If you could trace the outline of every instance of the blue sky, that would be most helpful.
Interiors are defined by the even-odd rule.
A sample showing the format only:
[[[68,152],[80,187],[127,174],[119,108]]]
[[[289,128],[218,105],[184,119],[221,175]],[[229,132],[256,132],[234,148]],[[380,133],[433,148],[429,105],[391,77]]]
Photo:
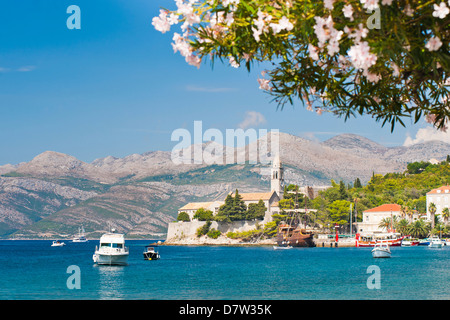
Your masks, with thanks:
[[[257,67],[249,74],[244,68],[238,69],[218,63],[212,68],[209,62],[203,63],[200,69],[187,65],[179,54],[174,54],[171,46],[172,32],[163,34],[155,30],[151,24],[152,18],[159,14],[159,7],[174,8],[174,0],[132,0],[128,1],[108,0],[38,0],[2,1],[0,5],[0,135],[0,165],[28,161],[40,153],[49,150],[70,154],[86,162],[110,155],[119,157],[156,150],[170,150],[177,144],[169,139],[176,128],[192,129],[195,120],[203,120],[203,129],[216,128],[222,131],[239,127],[249,112],[259,112],[266,121],[254,124],[254,128],[278,129],[283,132],[319,140],[324,140],[340,133],[353,133],[361,135],[387,146],[402,145],[407,137],[414,139],[419,129],[425,130],[426,125],[422,122],[416,125],[409,124],[406,129],[398,127],[392,135],[389,126],[383,127],[369,117],[353,119],[347,121],[328,115],[319,116],[305,110],[299,101],[294,107],[288,106],[282,111],[277,110],[270,97],[258,89],[257,79],[262,69]],[[81,8],[81,30],[70,30],[66,27],[67,7],[74,4]]]

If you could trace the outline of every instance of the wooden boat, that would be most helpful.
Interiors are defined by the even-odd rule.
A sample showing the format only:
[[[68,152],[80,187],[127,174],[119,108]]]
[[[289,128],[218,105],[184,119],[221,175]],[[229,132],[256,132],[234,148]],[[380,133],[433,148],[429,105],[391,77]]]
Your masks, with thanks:
[[[281,223],[278,228],[277,237],[277,245],[280,247],[290,246],[295,247],[315,247],[315,242],[314,244],[313,238],[314,234],[310,231],[306,231],[306,230],[297,226],[297,227],[285,223]]]
[[[358,247],[374,247],[376,243],[387,243],[390,247],[395,246],[401,246],[402,241],[405,237],[397,233],[390,232],[388,233],[384,233],[362,234],[357,234],[357,238],[356,245]]]

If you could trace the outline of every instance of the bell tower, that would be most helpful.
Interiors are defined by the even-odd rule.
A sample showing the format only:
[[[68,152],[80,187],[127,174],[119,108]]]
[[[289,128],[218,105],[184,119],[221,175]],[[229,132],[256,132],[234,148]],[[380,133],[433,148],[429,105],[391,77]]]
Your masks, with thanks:
[[[281,186],[283,179],[283,168],[280,161],[279,155],[277,154],[274,158],[273,163],[272,161],[271,176],[271,191],[275,191],[280,199],[282,199],[283,195],[282,188],[281,190]]]

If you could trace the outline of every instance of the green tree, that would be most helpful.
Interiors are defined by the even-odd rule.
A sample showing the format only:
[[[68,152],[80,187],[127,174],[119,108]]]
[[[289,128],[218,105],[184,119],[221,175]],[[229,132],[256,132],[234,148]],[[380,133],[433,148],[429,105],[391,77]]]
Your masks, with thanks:
[[[407,233],[414,237],[418,238],[422,238],[426,236],[428,234],[429,230],[426,224],[422,219],[419,219],[414,222],[410,224],[407,230]]]
[[[346,200],[336,200],[327,207],[327,210],[331,221],[334,225],[336,223],[342,225],[348,223],[349,214],[350,206],[350,202]]]
[[[199,208],[196,212],[193,217],[194,219],[198,219],[199,221],[203,221],[212,220],[213,218],[213,212],[210,210],[206,210],[203,208]]]
[[[295,207],[294,200],[292,199],[281,199],[279,202],[279,207],[282,209],[294,209]]]
[[[444,220],[445,224],[447,224],[448,220],[448,219],[450,216],[450,211],[448,207],[445,207],[442,211],[442,216]]]
[[[189,222],[190,220],[189,214],[185,212],[180,212],[177,217],[177,221],[182,221]]]
[[[260,202],[256,203],[251,203],[248,205],[248,209],[245,215],[246,220],[260,220],[264,219],[265,214],[267,210],[267,209],[262,199],[258,201]]]
[[[385,217],[387,218],[383,218],[380,222],[378,226],[378,227],[386,230],[386,231],[390,229],[391,227],[391,218]]]
[[[197,237],[200,237],[207,234],[210,230],[210,227],[212,223],[211,221],[206,221],[206,223],[202,226],[198,228],[196,233]]]
[[[398,223],[396,227],[396,230],[402,234],[402,235],[406,235],[408,232],[409,222],[405,219],[401,219]]]
[[[436,206],[433,202],[431,203],[430,204],[428,209],[430,213],[431,225],[431,229],[434,229],[435,223],[435,214],[437,210]]]
[[[242,196],[239,194],[237,189],[236,189],[234,197],[230,194],[225,198],[225,204],[220,207],[218,213],[215,218],[216,222],[217,221],[229,222],[239,220],[244,220],[247,209],[245,203],[242,199]]]
[[[359,178],[356,178],[354,182],[354,188],[362,188],[362,186],[361,182]]]
[[[279,108],[300,100],[309,111],[326,112],[345,119],[367,114],[384,125],[390,122],[392,131],[396,123],[403,125],[406,118],[416,122],[423,118],[443,129],[450,115],[447,83],[450,72],[449,42],[450,38],[450,15],[446,12],[435,13],[436,1],[387,1],[383,3],[357,0],[315,1],[306,0],[286,1],[261,0],[221,1],[200,0],[187,2],[177,1],[178,9],[173,11],[161,10],[159,16],[153,19],[154,28],[164,33],[170,30],[172,24],[181,24],[183,33],[188,28],[189,32],[175,35],[173,48],[181,53],[188,63],[199,68],[203,59],[226,61],[234,67],[245,66],[249,72],[254,64],[269,62],[270,67],[258,81],[260,88],[273,97]],[[376,8],[376,17],[372,16]]]

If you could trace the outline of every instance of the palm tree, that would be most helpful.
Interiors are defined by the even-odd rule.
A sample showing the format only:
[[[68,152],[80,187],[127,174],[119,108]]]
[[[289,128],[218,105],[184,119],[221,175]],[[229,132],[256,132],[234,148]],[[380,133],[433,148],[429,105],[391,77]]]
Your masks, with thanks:
[[[431,225],[431,229],[434,229],[435,223],[435,216],[434,216],[437,209],[435,204],[433,202],[431,203],[430,204],[428,209],[430,213]]]
[[[409,219],[409,222],[412,222],[414,213],[414,210],[409,208],[408,208],[406,212],[407,215]]]
[[[390,228],[391,224],[391,219],[386,217],[387,218],[383,218],[380,222],[378,227],[384,229],[388,230]]]
[[[428,230],[427,225],[422,219],[419,219],[414,222],[410,224],[407,230],[407,231],[411,236],[419,238],[426,236],[428,234]]]
[[[450,211],[448,207],[445,207],[442,211],[442,216],[444,219],[445,224],[447,224],[448,220],[448,219],[450,216]]]
[[[408,222],[406,219],[402,219],[398,222],[397,226],[397,230],[403,235],[407,234],[408,232],[409,223]]]

